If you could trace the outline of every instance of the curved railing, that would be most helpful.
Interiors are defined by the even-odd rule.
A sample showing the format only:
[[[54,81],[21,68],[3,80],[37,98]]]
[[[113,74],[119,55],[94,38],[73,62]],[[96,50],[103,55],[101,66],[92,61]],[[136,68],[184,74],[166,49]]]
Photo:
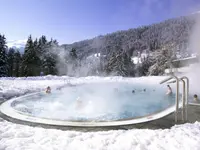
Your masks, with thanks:
[[[166,82],[171,83],[176,83],[176,101],[175,118],[175,122],[178,122],[178,118],[179,104],[179,82],[180,80],[183,84],[182,91],[182,109],[181,107],[182,120],[183,122],[187,121],[188,117],[188,105],[189,89],[189,78],[185,76],[184,76],[180,78],[176,77],[178,76],[172,75],[170,77],[165,79],[166,80],[161,81],[160,84],[162,84]],[[167,81],[170,81],[172,79],[176,79],[170,82]]]

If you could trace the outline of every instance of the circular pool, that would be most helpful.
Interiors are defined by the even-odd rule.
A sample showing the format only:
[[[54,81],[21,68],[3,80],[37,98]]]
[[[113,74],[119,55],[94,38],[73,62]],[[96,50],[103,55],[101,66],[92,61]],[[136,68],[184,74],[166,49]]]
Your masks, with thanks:
[[[53,90],[51,94],[47,94],[43,92],[36,93],[10,100],[2,104],[0,108],[1,112],[9,116],[16,118],[20,118],[21,120],[25,120],[44,123],[72,125],[88,125],[95,124],[96,126],[111,123],[118,124],[115,122],[120,122],[141,119],[152,119],[154,115],[174,106],[175,100],[174,95],[168,97],[165,93],[166,87],[159,85],[155,86],[142,83],[126,82],[101,82],[99,83],[89,83],[78,85],[71,86],[67,86],[61,89],[57,89]]]

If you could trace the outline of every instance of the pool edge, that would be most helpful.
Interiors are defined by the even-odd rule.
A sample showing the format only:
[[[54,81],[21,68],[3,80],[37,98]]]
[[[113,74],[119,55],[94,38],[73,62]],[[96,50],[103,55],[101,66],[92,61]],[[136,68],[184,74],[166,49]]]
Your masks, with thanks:
[[[175,105],[172,106],[168,108],[163,111],[147,116],[135,119],[124,120],[116,121],[98,122],[87,122],[69,121],[55,120],[44,118],[40,118],[17,113],[11,106],[12,102],[23,97],[24,97],[36,94],[42,92],[36,92],[38,93],[33,93],[20,97],[14,98],[10,100],[3,102],[0,106],[0,112],[6,117],[7,117],[18,120],[19,121],[29,122],[31,123],[47,125],[67,127],[112,127],[117,126],[132,125],[139,124],[152,121],[163,118],[164,117],[168,115],[169,115],[175,111]]]

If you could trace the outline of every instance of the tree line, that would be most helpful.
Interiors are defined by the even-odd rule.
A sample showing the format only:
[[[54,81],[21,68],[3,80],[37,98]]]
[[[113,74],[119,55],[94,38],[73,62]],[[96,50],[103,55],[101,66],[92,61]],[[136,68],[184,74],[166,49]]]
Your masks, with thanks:
[[[6,45],[6,40],[5,36],[0,34],[0,69],[0,76],[2,77],[7,76],[14,77],[35,76],[37,76],[41,74],[42,71],[45,74],[56,74],[56,55],[50,50],[54,47],[58,45],[57,41],[52,39],[49,42],[44,35],[38,39],[33,40],[31,36],[29,36],[27,42],[25,46],[24,52],[23,54],[19,52],[20,51],[13,48],[8,48]]]
[[[67,51],[62,49],[58,44],[57,40],[50,39],[52,40],[48,41],[46,36],[42,36],[38,39],[33,40],[31,36],[29,36],[25,46],[24,53],[20,53],[18,50],[6,47],[6,40],[5,36],[0,34],[0,77],[25,77],[29,76],[52,75],[84,76],[88,76],[95,75],[102,76],[113,75],[134,77],[135,76],[158,75],[163,74],[165,69],[169,67],[168,61],[172,58],[171,47],[166,47],[156,51],[157,54],[144,58],[141,63],[135,65],[131,59],[130,49],[125,49],[120,46],[115,46],[115,51],[108,51],[112,47],[107,47],[107,53],[99,53],[99,57],[92,57],[90,60],[91,53],[85,55],[85,57],[81,57],[81,56],[75,48],[73,48]],[[93,51],[93,56],[95,53]]]
[[[8,48],[6,44],[6,40],[5,36],[0,34],[0,77],[25,77],[29,76],[52,75],[69,75],[73,76],[77,73],[78,65],[78,58],[76,52],[76,51],[73,47],[70,52],[63,51],[59,46],[57,40],[50,39],[52,40],[48,41],[46,37],[47,36],[42,36],[38,39],[33,40],[31,34],[28,38],[23,53],[20,53],[19,50],[12,48]],[[66,70],[70,70],[70,72],[68,71]]]

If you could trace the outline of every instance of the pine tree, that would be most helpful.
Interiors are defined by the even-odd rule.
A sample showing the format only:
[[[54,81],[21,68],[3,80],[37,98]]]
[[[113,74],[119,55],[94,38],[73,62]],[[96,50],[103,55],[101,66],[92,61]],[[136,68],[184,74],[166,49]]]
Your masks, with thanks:
[[[75,48],[72,48],[69,54],[69,57],[67,63],[68,68],[67,66],[68,70],[67,68],[68,72],[68,73],[70,76],[74,76],[77,72],[78,60],[77,57],[78,59],[77,54],[77,53]]]
[[[136,75],[134,73],[134,64],[132,62],[130,57],[126,52],[122,51],[120,51],[113,53],[111,56],[111,57],[108,62],[105,68],[106,68],[106,72],[109,74],[111,74],[123,76],[132,76]]]
[[[161,50],[157,57],[156,56],[155,62],[149,69],[149,75],[160,75],[164,74],[165,69],[169,68],[170,66],[170,62],[172,57],[171,50],[166,49],[162,49],[164,50]]]
[[[8,74],[8,68],[7,59],[8,61],[7,57],[7,53],[6,52],[7,48],[6,44],[6,40],[5,36],[0,34],[0,77],[7,76]]]
[[[154,60],[149,57],[148,57],[144,59],[144,62],[143,60],[141,64],[137,64],[136,67],[137,76],[145,76],[149,75],[149,69],[155,62],[155,60]]]
[[[22,76],[35,76],[39,75],[39,72],[40,68],[38,68],[38,63],[39,59],[37,55],[37,52],[35,42],[34,43],[31,36],[29,36],[28,40],[25,47],[25,51],[22,59]]]
[[[42,60],[42,57],[45,52],[47,47],[47,43],[48,43],[46,38],[47,37],[43,35],[43,36],[39,38],[38,45],[38,56],[39,54]]]
[[[70,57],[71,61],[76,61],[77,57],[77,53],[75,48],[72,48],[71,52],[70,50]]]
[[[8,72],[8,76],[11,76],[12,77],[14,72],[13,68],[14,70],[13,66],[14,68],[14,58],[15,50],[12,48],[10,48],[8,52],[8,67],[9,65]]]
[[[122,55],[122,60],[123,64],[122,62],[122,68],[124,76],[135,76],[134,67],[134,65],[132,61],[131,60],[130,54],[129,56],[128,53],[124,51]]]
[[[48,74],[53,74],[53,75],[57,74],[56,63],[57,59],[57,55],[56,50],[58,46],[58,42],[56,40],[50,39],[52,40],[48,42],[48,39],[47,41],[46,36],[43,36],[39,38],[38,47],[38,53],[37,53],[40,59],[39,65],[40,63],[40,69],[43,73],[47,75]]]
[[[20,76],[20,68],[21,66],[20,65],[22,60],[21,55],[19,51],[16,51],[14,54],[14,59],[13,63],[14,61],[13,66],[13,76],[18,77]]]
[[[56,50],[57,44],[58,44],[56,40],[51,40],[50,42],[46,43],[45,53],[43,55],[43,59],[42,64],[43,70],[46,75],[49,74],[56,75],[57,73],[56,65],[57,57],[55,50]]]

